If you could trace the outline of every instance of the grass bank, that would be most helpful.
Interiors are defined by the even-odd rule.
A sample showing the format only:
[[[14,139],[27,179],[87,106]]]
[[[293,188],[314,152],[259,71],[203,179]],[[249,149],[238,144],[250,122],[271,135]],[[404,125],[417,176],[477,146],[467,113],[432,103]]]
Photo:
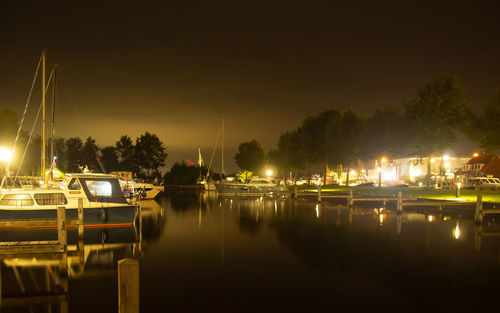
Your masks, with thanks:
[[[334,186],[327,185],[327,186],[322,187],[322,192],[328,192],[342,194],[347,194],[352,189],[355,196],[366,196],[397,197],[398,192],[402,192],[403,197],[418,197],[430,199],[445,200],[476,201],[478,194],[482,195],[483,201],[492,202],[500,202],[500,192],[496,191],[482,190],[460,190],[460,197],[456,198],[455,190],[440,190],[420,188],[390,187],[356,187]],[[317,192],[317,187],[315,186],[298,186],[298,189],[302,191],[306,191]],[[292,191],[295,186],[289,186]]]

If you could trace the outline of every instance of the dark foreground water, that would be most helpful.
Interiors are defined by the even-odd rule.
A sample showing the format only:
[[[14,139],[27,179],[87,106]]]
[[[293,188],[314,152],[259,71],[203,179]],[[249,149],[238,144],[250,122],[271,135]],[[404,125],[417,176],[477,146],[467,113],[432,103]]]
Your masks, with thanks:
[[[398,215],[393,211],[370,206],[350,210],[336,203],[326,201],[318,206],[314,201],[264,198],[220,198],[203,194],[182,193],[162,196],[158,201],[144,201],[144,228],[140,245],[136,242],[134,231],[85,232],[86,251],[80,272],[70,274],[68,285],[68,306],[70,312],[117,312],[117,260],[128,257],[140,259],[140,312],[281,312],[390,311],[407,312],[500,310],[500,234],[500,226],[491,220],[479,228],[473,224],[471,212],[441,212],[431,209],[408,212]],[[2,295],[21,293],[14,275],[4,261],[2,265]],[[49,312],[49,305],[3,306],[1,312]],[[35,285],[25,270],[21,268],[27,290]],[[54,303],[51,312],[59,312],[59,307]]]

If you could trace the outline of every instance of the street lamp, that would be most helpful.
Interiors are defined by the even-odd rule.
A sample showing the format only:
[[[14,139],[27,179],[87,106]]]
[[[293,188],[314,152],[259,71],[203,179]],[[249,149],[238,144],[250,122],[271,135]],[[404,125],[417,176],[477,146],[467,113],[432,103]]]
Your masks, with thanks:
[[[271,169],[269,169],[266,171],[266,175],[269,177],[271,177],[273,173]]]
[[[459,182],[457,183],[456,194],[456,198],[460,198],[460,192],[461,182]]]
[[[8,149],[4,147],[0,147],[0,161],[4,162],[8,162],[12,160],[13,154],[12,150]]]

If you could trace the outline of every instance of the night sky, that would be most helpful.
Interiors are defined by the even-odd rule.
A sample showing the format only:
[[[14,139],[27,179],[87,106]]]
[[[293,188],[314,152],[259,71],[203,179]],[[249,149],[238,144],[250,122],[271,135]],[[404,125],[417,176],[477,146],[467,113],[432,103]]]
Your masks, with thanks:
[[[0,8],[0,61],[2,72],[0,79],[0,108],[10,108],[21,114],[41,50],[47,48],[49,64],[60,64],[60,79],[58,83],[57,135],[67,138],[73,136],[93,136],[100,146],[114,144],[124,133],[134,138],[147,131],[156,133],[168,147],[168,166],[182,159],[196,159],[198,146],[207,160],[214,145],[221,118],[225,117],[226,168],[235,169],[233,157],[239,143],[255,138],[268,150],[274,147],[280,134],[297,126],[305,117],[329,108],[345,109],[351,106],[366,116],[384,105],[400,106],[415,95],[416,86],[443,74],[458,74],[472,105],[477,108],[500,87],[500,39],[499,4],[494,1],[365,1],[279,1],[222,1],[105,2],[4,1]],[[34,106],[38,105],[40,90],[38,85]]]

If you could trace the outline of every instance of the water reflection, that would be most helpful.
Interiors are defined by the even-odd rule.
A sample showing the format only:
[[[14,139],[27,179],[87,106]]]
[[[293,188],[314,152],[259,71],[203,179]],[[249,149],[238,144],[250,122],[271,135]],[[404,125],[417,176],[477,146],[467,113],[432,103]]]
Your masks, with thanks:
[[[31,230],[3,229],[1,233],[2,243],[9,239],[13,243],[17,243],[20,238],[31,241],[33,245],[27,245],[29,241],[20,242],[24,245],[17,249],[9,249],[5,247],[0,250],[0,284],[1,288],[0,307],[3,312],[9,311],[48,312],[68,312],[71,307],[74,312],[85,311],[81,299],[94,289],[101,289],[98,285],[86,285],[83,294],[79,282],[85,282],[91,280],[108,280],[117,275],[118,265],[119,260],[140,260],[145,258],[147,247],[159,238],[165,228],[165,211],[157,202],[149,201],[142,204],[142,224],[135,227],[83,229],[68,229],[66,252],[62,252],[54,245],[36,246],[34,240],[38,241],[42,238],[52,241],[57,234],[52,230]],[[107,290],[107,299],[101,303],[106,311],[116,311],[116,295],[113,302],[109,303],[109,296],[116,292],[116,280],[111,286],[115,287]],[[122,284],[124,289],[136,288],[128,281]],[[78,294],[75,298],[70,296],[75,290]],[[96,300],[100,302],[104,299],[99,296]],[[140,284],[137,278],[132,284]],[[86,301],[92,303],[94,299],[90,298]],[[124,278],[128,275],[128,268]],[[108,306],[104,305],[108,301]]]
[[[358,309],[381,305],[397,305],[401,310],[423,308],[450,309],[454,308],[465,309],[474,304],[470,295],[480,293],[480,298],[500,292],[496,282],[500,277],[500,226],[496,237],[473,224],[471,212],[454,212],[436,209],[411,210],[398,215],[391,207],[359,208],[350,209],[327,201],[319,203],[302,200],[266,198],[220,197],[202,194],[186,197],[190,200],[169,200],[173,206],[179,203],[191,203],[182,207],[183,215],[182,220],[171,221],[172,224],[185,223],[185,228],[179,227],[178,244],[185,247],[210,247],[212,237],[217,244],[217,250],[225,257],[219,258],[226,266],[224,271],[213,262],[209,252],[201,255],[197,251],[197,267],[209,261],[211,268],[201,267],[209,271],[215,270],[223,281],[233,281],[231,287],[240,291],[269,285],[302,296],[289,298],[288,301],[304,309],[323,295],[333,302],[321,301],[318,310],[349,307],[352,303],[369,302],[370,306],[359,305]],[[258,282],[253,283],[246,273],[249,268],[262,274]],[[266,298],[267,311],[281,308],[277,300]],[[185,267],[180,262],[174,262],[177,271],[189,273],[195,268]],[[318,295],[300,285],[305,281],[315,284]],[[294,268],[276,281],[271,279],[286,268]],[[190,288],[196,290],[199,283],[201,297],[202,280],[192,280]],[[222,292],[232,294],[231,289],[222,284],[214,283]],[[189,221],[191,217],[199,230],[199,235],[194,234]],[[437,299],[454,299],[462,305],[447,304]],[[171,284],[173,288],[183,284],[180,277]],[[214,298],[202,298],[208,303],[220,303]],[[296,258],[306,267],[300,268],[293,264]],[[204,309],[193,304],[185,311]],[[171,207],[174,216],[181,210],[177,207]],[[172,256],[178,255],[182,250],[170,250]],[[195,270],[198,276],[205,277],[207,273]],[[261,260],[270,260],[266,266],[260,264]],[[260,300],[252,299],[255,309]],[[376,295],[391,295],[390,300]],[[181,312],[182,306],[171,305]],[[489,307],[488,302],[479,306]],[[285,251],[289,251],[294,257],[289,256]]]

